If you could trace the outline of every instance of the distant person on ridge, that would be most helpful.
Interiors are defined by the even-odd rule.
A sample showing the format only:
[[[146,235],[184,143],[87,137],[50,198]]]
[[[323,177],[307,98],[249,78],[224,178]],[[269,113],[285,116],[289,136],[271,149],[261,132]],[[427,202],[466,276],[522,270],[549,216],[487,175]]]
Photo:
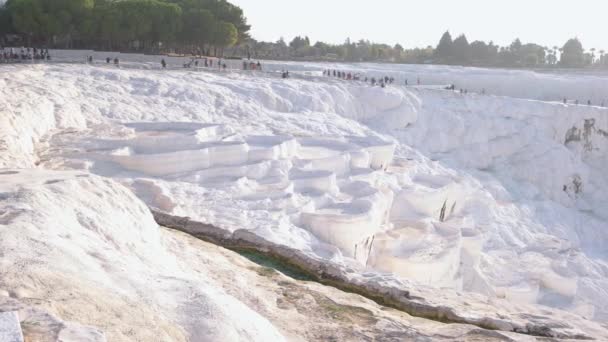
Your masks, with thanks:
[[[116,57],[114,60],[114,65],[119,66],[119,59]]]
[[[110,64],[111,60],[111,58],[109,57],[106,58],[106,63],[109,64]]]
[[[161,61],[162,68],[166,68],[166,62],[163,58]]]

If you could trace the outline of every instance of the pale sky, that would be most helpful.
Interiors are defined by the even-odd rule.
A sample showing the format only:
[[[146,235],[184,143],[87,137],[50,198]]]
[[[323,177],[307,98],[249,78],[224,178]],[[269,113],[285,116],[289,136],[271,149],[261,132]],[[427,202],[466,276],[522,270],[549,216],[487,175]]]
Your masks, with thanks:
[[[476,40],[493,41],[500,45],[507,45],[519,36],[523,43],[532,42],[545,46],[562,46],[569,38],[578,37],[586,49],[595,48],[608,50],[608,0],[378,0],[228,0],[242,8],[252,27],[252,36],[258,40],[275,41],[282,36],[289,42],[295,35],[308,35],[313,43],[319,40],[334,43],[342,43],[348,36],[352,40],[367,39],[377,42],[391,44],[399,43],[406,47],[436,46],[444,30],[449,30],[454,38],[461,33],[465,33],[470,42]]]

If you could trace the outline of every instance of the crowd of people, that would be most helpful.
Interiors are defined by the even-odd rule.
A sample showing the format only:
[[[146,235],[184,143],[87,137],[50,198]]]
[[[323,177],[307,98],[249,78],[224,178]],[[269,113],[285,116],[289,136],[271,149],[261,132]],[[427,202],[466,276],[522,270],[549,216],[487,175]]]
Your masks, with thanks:
[[[197,68],[200,66],[207,68],[212,68],[215,64],[219,70],[226,70],[228,67],[226,61],[222,61],[222,59],[218,59],[205,57],[201,57],[199,58],[191,58],[187,63],[183,63],[183,68],[190,68],[194,67]],[[257,70],[262,71],[262,65],[260,61],[254,62],[246,60],[243,60],[242,65],[243,70]],[[168,64],[164,58],[160,61],[162,69],[167,69]]]
[[[250,61],[244,60],[243,63],[243,70],[257,70],[262,71],[262,66],[260,62],[259,61],[256,63]]]
[[[227,69],[226,63],[219,59],[214,63],[214,59],[208,58],[193,58],[188,62],[183,64],[183,68],[199,67],[199,65],[203,66],[207,68],[212,67],[216,64],[219,69]],[[112,64],[112,63],[116,66],[120,66],[120,61],[118,57],[106,57],[105,60],[106,64]],[[169,65],[163,57],[160,62],[162,69],[166,69]],[[93,64],[93,56],[86,56],[86,63]],[[255,69],[261,70],[261,65],[258,61],[257,65],[252,63]]]
[[[38,48],[23,47],[18,51],[14,48],[4,48],[0,47],[0,63],[9,63],[30,62],[36,60],[38,61],[43,60],[50,60],[51,58],[50,54],[48,49]]]
[[[4,48],[0,47],[0,63],[12,63],[29,62],[39,60],[51,61],[51,56],[48,49],[38,48],[23,47],[19,49],[11,48]],[[394,84],[395,78],[391,76],[378,77],[380,78],[363,76],[359,73],[350,72],[332,69],[327,69],[322,72],[323,76],[336,78],[341,80],[352,81],[360,81],[384,88],[388,85]],[[192,58],[188,63],[184,63],[183,68],[199,67],[199,63],[206,68],[214,67],[214,63],[220,70],[227,69],[226,63],[219,59],[214,62],[214,58]],[[262,71],[262,65],[259,61],[255,62],[248,60],[243,60],[243,70],[257,70]],[[106,57],[105,61],[108,65],[112,63],[116,66],[120,66],[120,60],[116,57]],[[576,105],[580,104],[578,99],[570,101],[566,98],[562,98],[564,104],[572,103]],[[289,70],[281,70],[281,77],[285,79],[290,77]],[[443,88],[447,90],[457,91],[454,84],[451,84]],[[86,63],[93,63],[93,56],[86,56]],[[163,69],[167,68],[167,63],[164,58],[160,62]],[[462,94],[468,94],[468,89],[460,88],[458,91]],[[605,102],[603,101],[598,105],[601,107],[606,107]],[[417,85],[421,84],[420,77],[415,80]],[[408,78],[403,81],[405,86],[409,85]],[[587,100],[587,105],[592,106],[593,104],[591,100]],[[486,90],[482,89],[480,93],[485,96]]]
[[[190,68],[194,67],[197,68],[201,66],[208,68],[214,67],[214,64],[217,65],[218,69],[223,70],[227,69],[226,63],[219,59],[214,63],[214,58],[201,57],[203,58],[191,58],[187,63],[183,63],[183,68]],[[160,61],[162,69],[167,69],[168,64],[164,58]]]
[[[365,83],[369,83],[373,86],[379,86],[383,88],[390,84],[394,84],[395,78],[391,76],[378,77],[380,78],[363,76],[359,73],[348,72],[337,70],[327,69],[323,71],[323,76],[336,78],[349,81],[361,81]],[[418,77],[417,84],[420,85],[420,80]],[[408,81],[406,78],[405,83],[407,87]]]
[[[115,66],[119,66],[120,65],[120,61],[118,58],[118,57],[113,58],[109,57],[106,57],[105,60],[106,64],[112,64],[112,62]],[[86,57],[86,63],[93,64],[93,60],[94,60],[93,56],[90,55]]]
[[[330,77],[332,76],[340,79],[349,80],[353,80],[357,81],[360,80],[360,75],[349,72],[348,73],[343,71],[335,70],[329,70],[329,69],[323,71],[323,75],[326,76]]]
[[[111,64],[112,62],[115,66],[119,66],[120,65],[120,61],[117,56],[113,59],[110,57],[106,57],[105,62],[106,60],[106,64]],[[91,57],[90,55],[88,60],[90,64],[91,62],[92,64],[93,60],[92,55]]]
[[[395,82],[394,77],[385,76],[377,78],[373,77],[363,77],[358,73],[347,72],[338,70],[326,69],[321,73],[326,77],[331,77],[343,80],[363,81],[365,83],[369,83],[373,86],[379,86],[383,88]],[[458,91],[461,94],[468,94],[469,90],[466,88],[460,88],[457,90],[455,84],[450,84],[444,87],[445,90]],[[565,104],[572,103],[579,106],[579,100],[569,101],[564,97],[563,102]],[[486,89],[482,88],[479,94],[484,95],[486,94]],[[606,107],[605,101],[601,101],[599,104],[600,107]],[[415,80],[417,85],[421,85],[421,81],[419,77]],[[410,85],[408,79],[404,79],[404,85],[406,86]],[[590,106],[594,105],[591,100],[587,100],[587,105]]]
[[[592,106],[593,104],[591,100],[587,100],[587,104],[588,106]],[[605,107],[605,101],[600,101],[602,102],[598,105],[601,107]],[[564,104],[568,104],[569,102],[567,98],[564,98],[563,101]],[[577,99],[572,102],[576,105],[579,105],[579,100]]]

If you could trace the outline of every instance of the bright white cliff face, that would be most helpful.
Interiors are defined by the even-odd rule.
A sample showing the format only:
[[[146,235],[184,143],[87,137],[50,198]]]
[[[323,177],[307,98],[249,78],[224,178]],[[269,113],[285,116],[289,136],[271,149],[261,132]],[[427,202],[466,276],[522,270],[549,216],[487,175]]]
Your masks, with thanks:
[[[585,90],[598,103],[597,86],[608,92],[606,79],[572,75],[542,75],[538,81],[545,89],[531,85],[526,93],[519,79],[529,77],[529,73],[474,69],[468,74],[460,68],[393,67],[359,64],[360,71],[401,75],[421,74],[423,81],[453,83],[461,80],[471,89],[485,88],[487,95],[457,93],[429,87],[407,87],[396,85],[384,88],[320,78],[285,80],[232,73],[225,75],[195,72],[170,72],[78,66],[14,67],[0,79],[5,94],[0,97],[4,143],[0,167],[34,167],[87,171],[122,182],[150,206],[231,229],[248,229],[272,241],[292,246],[345,265],[387,272],[425,284],[464,290],[521,302],[555,306],[602,322],[608,318],[608,269],[605,245],[608,239],[608,177],[604,171],[608,164],[608,109],[540,101],[561,92],[572,98]],[[286,64],[313,73],[319,66]],[[490,94],[532,98],[527,100]]]

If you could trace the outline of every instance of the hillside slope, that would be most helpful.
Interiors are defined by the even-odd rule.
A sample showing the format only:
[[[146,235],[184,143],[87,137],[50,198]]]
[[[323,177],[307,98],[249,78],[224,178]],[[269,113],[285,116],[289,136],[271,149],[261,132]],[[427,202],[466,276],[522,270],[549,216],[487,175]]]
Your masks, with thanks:
[[[120,292],[141,291],[152,279],[167,276],[189,279],[196,270],[187,269],[174,276],[180,254],[175,250],[164,252],[163,233],[155,227],[137,234],[127,222],[147,222],[144,227],[154,227],[143,206],[113,182],[93,176],[89,172],[122,183],[149,206],[176,215],[188,216],[229,230],[248,229],[270,241],[294,247],[380,281],[403,279],[421,286],[443,287],[534,306],[537,314],[545,310],[539,304],[566,310],[588,319],[605,322],[608,314],[608,270],[605,253],[607,192],[606,165],[606,109],[489,96],[463,95],[434,89],[397,87],[381,88],[332,80],[282,79],[234,73],[171,72],[57,65],[53,66],[10,66],[0,79],[4,93],[0,98],[0,109],[3,113],[0,168],[71,170],[94,180],[66,181],[66,189],[54,189],[54,176],[35,176],[52,182],[24,197],[24,206],[66,192],[55,200],[85,214],[66,214],[66,222],[101,233],[107,248],[115,250],[115,259],[108,264],[133,264],[135,271],[124,274],[117,270],[80,276],[97,284],[120,284]],[[153,303],[154,310],[164,312],[188,335],[204,324],[171,305],[188,289],[188,280],[161,281],[152,293],[165,293],[170,299],[158,301],[140,293],[131,300]],[[248,336],[262,339],[281,334],[264,318],[251,311],[247,330],[229,322],[214,339]],[[112,196],[106,193],[120,193],[123,213],[138,213],[113,228],[87,222],[102,209],[108,218],[116,208],[109,203],[80,206],[94,196],[112,202]],[[103,264],[81,250],[69,260],[59,259],[74,278],[81,269],[103,270]],[[203,286],[197,294],[202,306],[216,305],[215,288]],[[39,202],[36,207],[49,207],[38,214],[51,223],[62,208]],[[65,223],[46,233],[67,236],[70,224]],[[26,236],[36,236],[41,226],[28,223]],[[235,307],[242,305],[220,292],[218,296]],[[18,227],[7,209],[9,231]],[[3,184],[18,188],[12,175]],[[587,321],[587,332],[602,328]],[[58,250],[60,259],[70,255]],[[11,261],[30,258],[17,255]],[[69,199],[70,192],[83,194]]]

